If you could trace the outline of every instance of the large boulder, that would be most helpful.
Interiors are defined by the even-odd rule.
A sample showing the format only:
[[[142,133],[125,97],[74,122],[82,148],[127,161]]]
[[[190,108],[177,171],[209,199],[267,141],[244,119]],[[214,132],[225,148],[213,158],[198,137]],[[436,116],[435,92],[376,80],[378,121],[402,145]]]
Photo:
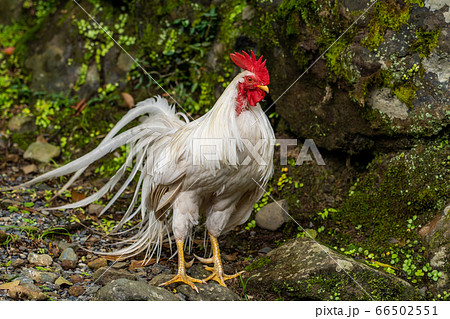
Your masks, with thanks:
[[[248,280],[246,291],[247,295],[268,296],[276,296],[285,300],[375,300],[379,301],[392,300],[416,300],[421,298],[415,289],[405,281],[387,273],[370,267],[365,264],[342,255],[310,239],[304,238],[299,238],[290,241],[278,248],[273,250],[263,257],[247,267],[248,273],[244,274],[244,281]]]
[[[450,272],[450,262],[449,258],[450,246],[450,205],[445,208],[443,212],[436,215],[434,219],[422,228],[419,233],[424,239],[425,242],[428,246],[429,263],[435,272],[431,274],[435,283],[435,284],[430,287],[431,291],[435,294],[444,294],[443,291],[449,291],[450,287],[450,280],[449,276]]]
[[[441,1],[425,1],[425,6],[407,1],[379,1],[343,35],[345,30],[369,7],[370,2],[349,0],[335,6],[333,2],[322,1],[302,3],[284,2],[265,3],[257,8],[260,18],[260,28],[264,37],[258,42],[267,60],[277,62],[268,64],[271,80],[271,95],[276,98],[276,110],[287,124],[290,131],[300,138],[312,138],[319,147],[353,153],[381,149],[397,150],[405,145],[392,136],[405,137],[432,136],[440,133],[449,124],[449,110],[450,98],[448,69],[450,34],[448,7]]]
[[[97,292],[95,299],[101,301],[175,301],[179,300],[170,292],[163,288],[153,286],[141,281],[134,281],[123,278],[111,281]]]

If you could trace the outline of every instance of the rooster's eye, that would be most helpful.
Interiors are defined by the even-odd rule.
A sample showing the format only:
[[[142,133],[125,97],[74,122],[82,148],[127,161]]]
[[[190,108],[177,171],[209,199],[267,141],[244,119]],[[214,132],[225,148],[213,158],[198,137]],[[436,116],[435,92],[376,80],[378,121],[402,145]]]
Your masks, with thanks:
[[[247,82],[251,83],[253,81],[252,78],[248,77],[250,78],[247,78]]]

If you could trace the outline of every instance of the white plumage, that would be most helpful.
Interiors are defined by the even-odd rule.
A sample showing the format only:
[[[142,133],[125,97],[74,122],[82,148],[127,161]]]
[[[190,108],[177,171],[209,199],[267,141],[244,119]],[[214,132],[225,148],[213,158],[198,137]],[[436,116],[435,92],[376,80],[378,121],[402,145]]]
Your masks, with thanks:
[[[155,255],[159,258],[163,241],[170,238],[171,230],[177,243],[187,240],[193,227],[199,223],[203,214],[206,221],[206,227],[211,236],[216,237],[245,222],[250,216],[254,203],[262,196],[264,188],[272,174],[272,166],[274,134],[269,122],[259,104],[252,106],[244,105],[246,112],[236,113],[239,83],[249,76],[255,76],[251,71],[245,71],[236,76],[209,112],[191,123],[184,114],[176,113],[174,108],[162,97],[151,98],[139,103],[120,120],[96,149],[72,162],[21,185],[26,186],[67,174],[75,173],[60,193],[71,185],[90,164],[123,145],[128,144],[128,152],[125,163],[105,185],[95,193],[80,201],[51,209],[67,209],[85,206],[97,200],[118,186],[114,196],[101,213],[104,214],[137,176],[137,185],[129,207],[112,233],[121,233],[122,226],[135,217],[142,220],[132,228],[134,235],[122,242],[128,246],[107,254],[130,256],[146,251],[146,259]],[[120,134],[119,130],[142,115],[146,116],[140,124]],[[249,150],[249,145],[254,146],[260,158],[257,162]],[[132,168],[127,177],[127,166]],[[206,155],[198,151],[206,150]]]

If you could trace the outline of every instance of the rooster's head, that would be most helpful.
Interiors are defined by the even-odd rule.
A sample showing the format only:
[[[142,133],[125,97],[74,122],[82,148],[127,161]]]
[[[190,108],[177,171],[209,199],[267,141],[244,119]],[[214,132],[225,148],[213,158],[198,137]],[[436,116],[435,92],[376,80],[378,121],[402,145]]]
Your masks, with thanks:
[[[265,92],[269,93],[268,85],[270,81],[269,75],[266,67],[265,66],[266,60],[262,61],[263,57],[262,56],[257,60],[252,50],[250,55],[243,51],[243,54],[237,53],[230,54],[232,61],[239,67],[252,73],[252,74],[244,76],[243,82],[239,83],[239,94],[243,97],[247,97],[248,103],[250,106],[254,106],[264,98]]]

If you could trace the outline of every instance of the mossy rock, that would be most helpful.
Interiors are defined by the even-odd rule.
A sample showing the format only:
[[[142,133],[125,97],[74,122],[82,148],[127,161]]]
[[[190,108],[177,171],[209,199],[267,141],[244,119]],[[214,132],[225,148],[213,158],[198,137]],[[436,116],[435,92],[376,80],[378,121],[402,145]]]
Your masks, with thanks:
[[[276,109],[293,134],[300,138],[313,138],[317,145],[328,150],[337,150],[352,154],[372,151],[380,145],[395,150],[402,148],[393,137],[406,136],[410,137],[435,136],[440,134],[449,123],[448,108],[450,101],[448,77],[448,43],[449,25],[438,8],[430,8],[422,2],[410,1],[399,2],[392,0],[377,3],[360,21],[335,43],[334,42],[364,10],[360,1],[347,1],[337,4],[328,0],[310,1],[267,2],[258,7],[260,37],[258,43],[269,62],[268,66],[271,77],[271,91],[274,96],[280,96]],[[323,59],[315,60],[324,52]]]
[[[368,167],[369,171],[363,176],[350,188],[348,197],[333,218],[340,221],[338,236],[348,237],[349,232],[354,234],[354,228],[360,224],[363,236],[372,247],[366,247],[372,250],[386,251],[393,241],[419,238],[416,233],[408,230],[406,221],[416,215],[418,224],[424,225],[433,219],[437,212],[442,211],[449,200],[450,188],[448,168],[449,164],[450,148],[448,144],[448,134],[437,141],[426,144],[420,144],[411,150],[389,154],[382,154],[375,158]],[[336,233],[333,238],[326,239],[330,243],[336,241]]]
[[[286,300],[374,300],[380,301],[395,300],[418,300],[422,299],[415,289],[407,282],[385,272],[374,269],[366,265],[338,253],[310,239],[304,238],[299,238],[290,241],[278,248],[268,253],[263,262],[256,261],[257,267],[250,266],[251,271],[245,274],[244,280],[248,280],[246,293],[263,299],[269,296],[275,296],[279,299]]]

